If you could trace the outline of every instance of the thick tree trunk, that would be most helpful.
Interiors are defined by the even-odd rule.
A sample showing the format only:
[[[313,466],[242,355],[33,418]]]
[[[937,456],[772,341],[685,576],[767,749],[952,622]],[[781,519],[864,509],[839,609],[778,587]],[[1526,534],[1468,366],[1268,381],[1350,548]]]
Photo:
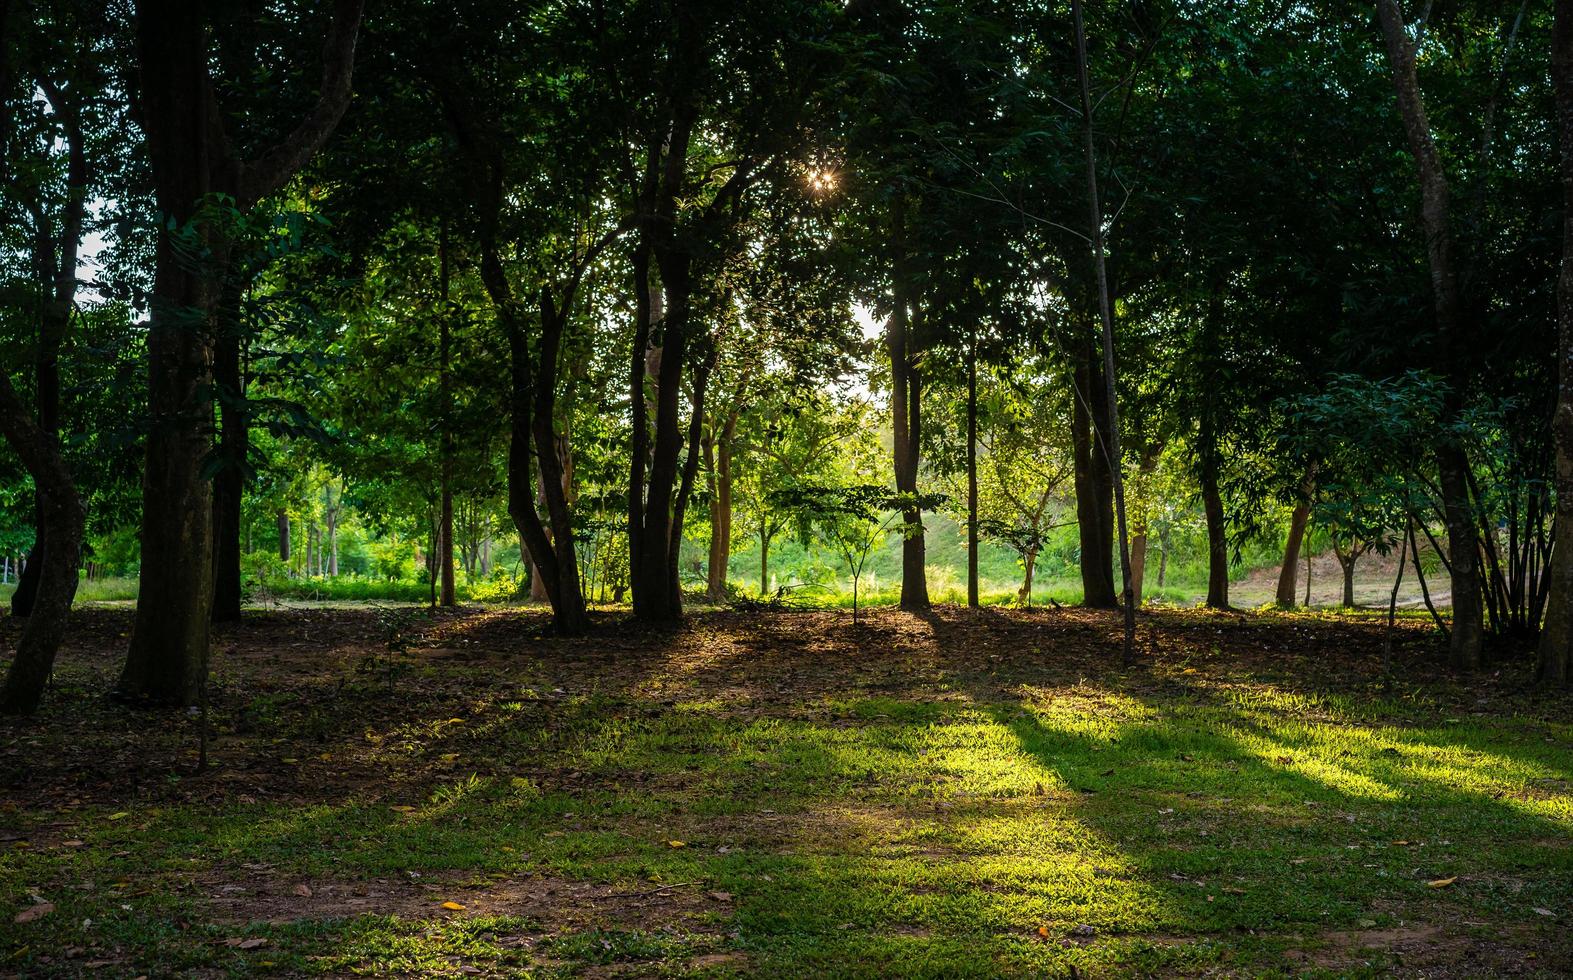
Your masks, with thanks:
[[[1437,362],[1450,387],[1443,405],[1444,424],[1455,423],[1464,405],[1473,352],[1461,331],[1458,277],[1452,258],[1454,237],[1450,224],[1449,185],[1429,126],[1417,79],[1414,53],[1397,0],[1378,0],[1377,5],[1406,136],[1417,170],[1437,333]],[[1477,538],[1468,481],[1468,459],[1456,436],[1444,431],[1435,452],[1449,543],[1454,623],[1450,636],[1449,662],[1459,669],[1476,669],[1481,665],[1484,629],[1481,585],[1477,568]]]
[[[196,269],[176,244],[174,232],[160,230],[156,249],[154,293],[148,340],[150,429],[146,438],[139,593],[127,660],[116,689],[121,697],[178,705],[196,704],[206,675],[213,575],[211,482],[203,478],[202,463],[211,447],[214,284],[212,270]],[[208,124],[214,114],[207,74],[207,42],[200,6],[148,0],[139,5],[137,31],[142,117],[154,174],[157,207],[179,228],[192,221],[199,203],[214,188],[208,151],[212,137]]]
[[[1080,549],[1079,563],[1083,590],[1083,605],[1093,608],[1114,608],[1120,605],[1113,578],[1113,493],[1107,461],[1099,449],[1097,427],[1104,424],[1102,371],[1092,359],[1090,348],[1083,342],[1074,353],[1072,423],[1073,470]]]
[[[1343,585],[1341,605],[1345,608],[1354,608],[1355,603],[1354,579],[1358,554],[1337,552],[1336,555],[1341,568]]]
[[[1296,606],[1296,596],[1298,561],[1310,510],[1309,500],[1302,498],[1293,509],[1281,568],[1276,591],[1276,603],[1280,608],[1291,609]]]
[[[29,714],[37,708],[66,628],[77,585],[85,511],[52,433],[47,433],[33,421],[8,379],[0,375],[0,432],[29,471],[44,503],[41,527],[46,527],[52,547],[34,562],[42,565],[32,612],[19,640],[13,662],[0,689],[0,714]]]
[[[1225,514],[1219,490],[1215,468],[1204,464],[1200,480],[1207,528],[1208,548],[1208,586],[1206,606],[1217,609],[1229,609],[1229,562]]]
[[[1538,675],[1543,684],[1567,684],[1573,681],[1573,0],[1556,0],[1552,42],[1552,75],[1557,115],[1563,207],[1563,251],[1557,286],[1558,352],[1558,399],[1552,429],[1556,455],[1555,551],[1546,574],[1550,576],[1546,615],[1539,642]]]
[[[279,546],[278,551],[280,560],[285,564],[286,572],[288,572],[288,564],[291,558],[292,548],[289,517],[286,511],[281,510],[276,513],[276,522]]]
[[[209,55],[204,6],[176,0],[140,0],[135,25],[141,120],[146,140],[158,210],[175,229],[193,228],[209,253],[196,268],[189,242],[176,246],[176,232],[160,227],[155,255],[154,289],[148,339],[150,429],[146,441],[139,595],[126,663],[116,689],[120,696],[153,703],[197,704],[206,679],[213,584],[212,492],[201,465],[212,444],[213,316],[229,247],[197,212],[211,191],[225,192],[244,210],[282,186],[321,147],[348,105],[354,46],[361,16],[361,0],[338,0],[324,50],[322,79],[317,102],[284,141],[252,161],[240,160],[214,123],[224,118],[208,74]]]

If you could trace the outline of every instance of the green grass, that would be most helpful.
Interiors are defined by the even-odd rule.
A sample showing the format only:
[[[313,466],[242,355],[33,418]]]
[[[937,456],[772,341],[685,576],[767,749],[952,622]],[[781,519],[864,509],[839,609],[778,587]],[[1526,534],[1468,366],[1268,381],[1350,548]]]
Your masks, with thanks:
[[[263,728],[230,763],[238,779],[217,795],[174,770],[142,799],[36,803],[14,797],[0,821],[27,837],[0,858],[0,966],[31,976],[70,975],[89,959],[115,957],[121,972],[307,973],[577,975],[614,965],[641,975],[878,976],[930,977],[1315,972],[1376,976],[1398,963],[1345,937],[1435,925],[1457,941],[1509,947],[1478,968],[1567,969],[1565,919],[1573,905],[1573,726],[1540,718],[1529,701],[1494,702],[1491,711],[1458,707],[1447,684],[1406,684],[1398,694],[1306,682],[1302,663],[1258,671],[1179,633],[1153,668],[1124,675],[1071,656],[1078,635],[1018,629],[980,639],[941,621],[942,641],[889,633],[891,613],[875,632],[858,638],[837,618],[781,616],[780,632],[825,631],[820,654],[728,663],[727,645],[760,639],[746,620],[701,621],[676,666],[628,652],[589,673],[542,647],[478,666],[422,665],[384,681],[329,662],[308,687],[266,688],[269,679],[229,673],[225,725],[244,715]],[[394,912],[218,925],[206,901],[222,881],[248,886],[262,866],[285,882],[440,882]],[[629,894],[673,886],[643,912],[603,903],[601,921],[497,913],[487,897],[504,883],[545,879]],[[332,684],[350,721],[312,736],[313,713]],[[49,729],[7,729],[2,747],[49,751]],[[425,712],[377,714],[374,702],[437,691]],[[933,660],[891,661],[890,635],[935,646]],[[58,907],[36,923],[9,923],[37,894]],[[1318,627],[1314,620],[1285,618],[1277,643]],[[256,951],[224,944],[243,936],[268,940]],[[439,910],[445,898],[468,906],[462,914]]]

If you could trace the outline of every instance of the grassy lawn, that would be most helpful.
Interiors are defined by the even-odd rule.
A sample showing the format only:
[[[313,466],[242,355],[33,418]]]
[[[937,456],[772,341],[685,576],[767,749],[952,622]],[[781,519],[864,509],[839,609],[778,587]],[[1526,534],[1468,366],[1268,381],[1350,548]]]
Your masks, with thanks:
[[[216,637],[208,770],[197,773],[197,719],[127,711],[104,702],[130,616],[118,609],[83,611],[44,714],[0,729],[0,976],[276,975],[685,976],[1564,975],[1573,969],[1573,729],[1569,699],[1535,695],[1517,666],[1471,682],[1435,668],[1436,645],[1420,619],[1401,623],[1391,688],[1379,681],[1380,626],[1368,621],[1161,611],[1145,619],[1143,665],[1120,672],[1115,617],[1082,611],[877,613],[859,630],[845,613],[703,614],[664,634],[610,616],[585,640],[542,639],[539,615],[487,608],[428,617],[373,609],[264,612]]]

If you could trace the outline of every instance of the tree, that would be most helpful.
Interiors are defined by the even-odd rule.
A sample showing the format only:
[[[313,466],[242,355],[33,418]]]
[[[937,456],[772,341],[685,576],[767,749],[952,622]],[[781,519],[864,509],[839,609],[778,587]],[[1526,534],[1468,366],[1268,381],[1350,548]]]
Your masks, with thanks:
[[[1448,180],[1428,121],[1415,69],[1415,50],[1396,0],[1378,0],[1377,7],[1404,129],[1417,172],[1435,319],[1437,358],[1451,385],[1444,420],[1455,420],[1463,407],[1469,339],[1461,324],[1458,276],[1454,262]],[[1452,580],[1453,625],[1450,642],[1450,660],[1456,668],[1475,669],[1481,665],[1484,634],[1481,589],[1476,566],[1477,539],[1469,485],[1469,460],[1456,432],[1444,429],[1435,453],[1445,514]]]
[[[1549,600],[1538,652],[1538,677],[1545,684],[1566,684],[1573,680],[1573,1],[1557,0],[1552,38],[1552,72],[1563,200],[1562,255],[1556,289],[1558,337],[1557,355],[1558,397],[1552,429],[1555,447],[1556,507],[1554,535],[1558,544],[1547,574],[1550,578]]]
[[[142,532],[142,575],[127,661],[116,688],[120,696],[159,703],[196,704],[206,680],[213,577],[211,487],[202,470],[209,452],[212,409],[212,323],[228,249],[213,210],[218,200],[230,200],[242,213],[281,188],[328,138],[349,102],[354,46],[361,18],[361,0],[337,0],[327,32],[318,100],[299,123],[273,147],[246,160],[219,124],[221,110],[210,70],[209,38],[202,7],[173,0],[141,0],[136,11],[138,118],[146,138],[162,225],[156,243],[156,271],[148,350],[150,430],[146,442]]]

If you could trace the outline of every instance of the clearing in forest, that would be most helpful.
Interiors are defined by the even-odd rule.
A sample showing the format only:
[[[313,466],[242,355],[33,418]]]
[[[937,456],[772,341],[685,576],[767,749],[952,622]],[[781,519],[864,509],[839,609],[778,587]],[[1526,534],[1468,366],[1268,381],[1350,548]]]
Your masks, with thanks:
[[[272,975],[533,976],[858,976],[1401,974],[1426,976],[1561,975],[1573,970],[1573,736],[1567,695],[1532,694],[1520,666],[1465,680],[1435,667],[1436,643],[1422,623],[1401,624],[1392,690],[1379,683],[1380,625],[1324,618],[1162,611],[1143,618],[1143,665],[1118,670],[1118,616],[1078,610],[874,612],[860,629],[843,613],[704,613],[665,633],[609,616],[585,639],[546,638],[543,617],[514,610],[362,609],[262,612],[219,634],[209,700],[208,770],[197,774],[197,718],[127,711],[104,701],[131,618],[118,609],[81,612],[42,715],[0,727],[0,976]]]

